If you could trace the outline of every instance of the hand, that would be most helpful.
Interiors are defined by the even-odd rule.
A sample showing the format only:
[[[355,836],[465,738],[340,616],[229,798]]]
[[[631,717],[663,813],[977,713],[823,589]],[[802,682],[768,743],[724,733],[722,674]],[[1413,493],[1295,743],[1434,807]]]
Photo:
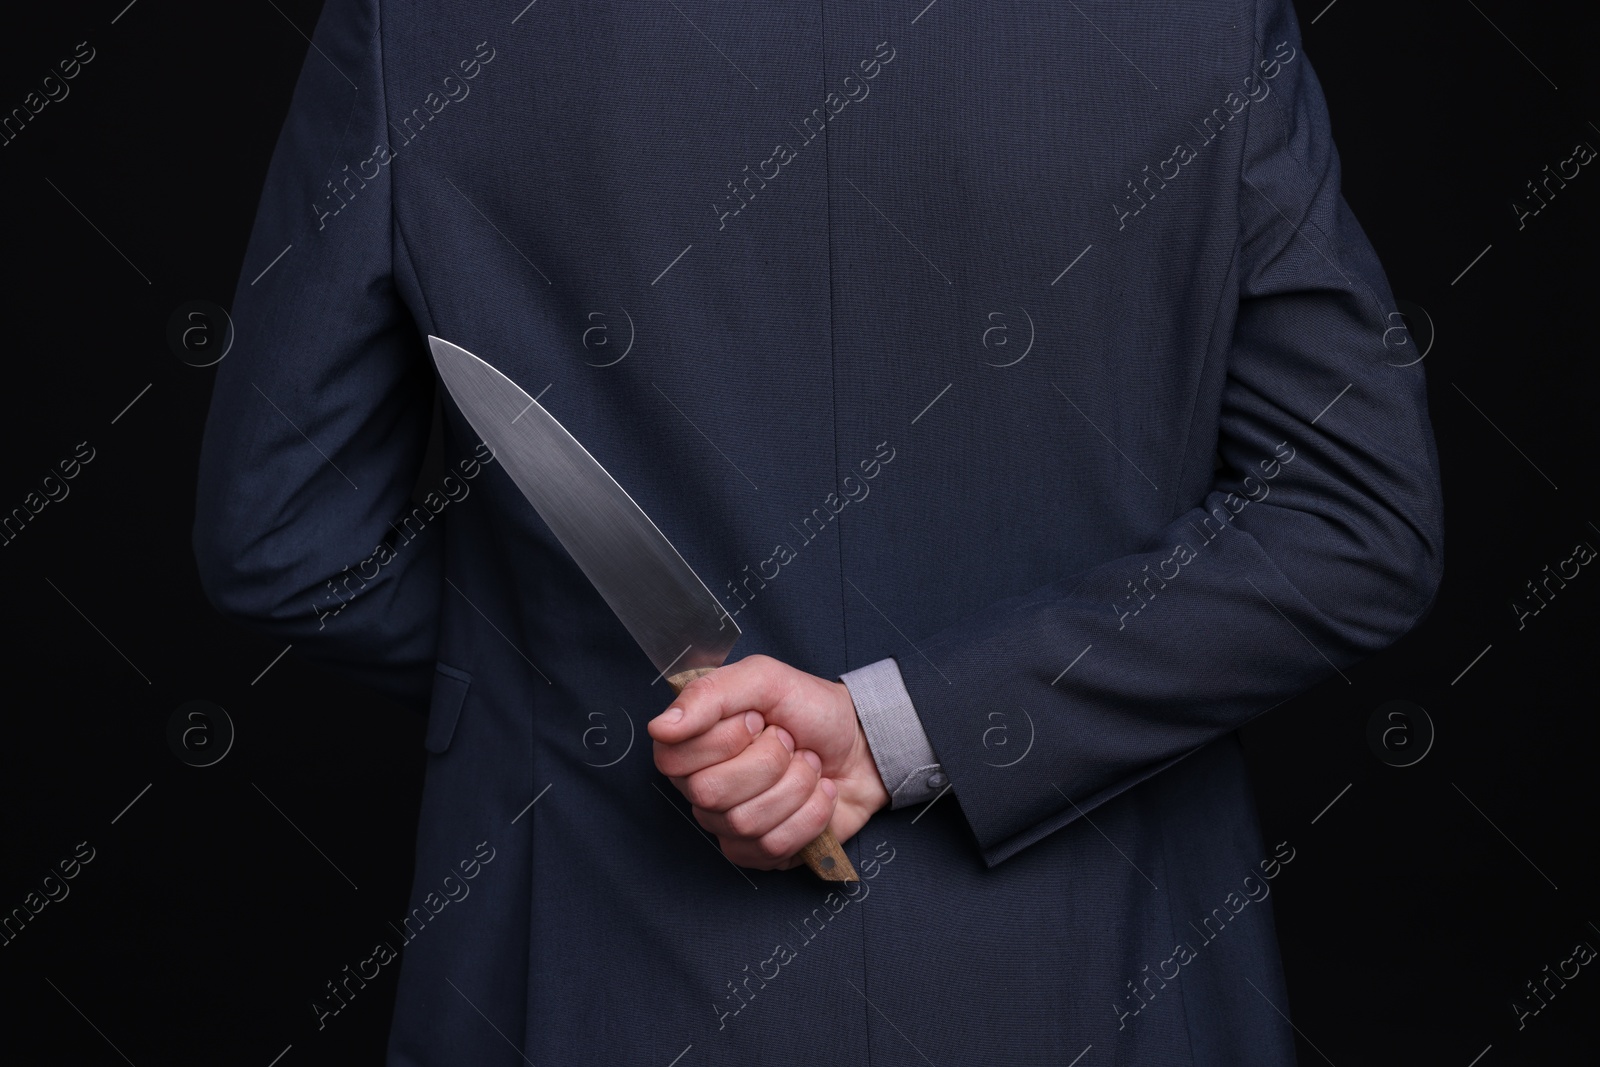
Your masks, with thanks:
[[[768,656],[755,655],[718,669],[690,683],[668,709],[648,724],[656,765],[690,801],[697,821],[717,837],[725,855],[738,865],[760,869],[787,869],[803,862],[796,855],[828,826],[842,843],[855,835],[872,815],[889,804],[890,796],[879,776],[847,686],[796,670]]]

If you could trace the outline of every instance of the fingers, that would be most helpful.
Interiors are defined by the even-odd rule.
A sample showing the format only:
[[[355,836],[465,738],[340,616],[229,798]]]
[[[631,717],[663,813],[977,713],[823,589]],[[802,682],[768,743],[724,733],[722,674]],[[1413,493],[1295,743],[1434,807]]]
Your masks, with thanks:
[[[743,752],[766,726],[759,712],[749,711],[719,721],[703,733],[675,744],[654,741],[654,760],[658,769],[669,778],[684,778],[704,769],[729,760]]]
[[[844,695],[843,702],[831,699],[827,683],[766,656],[755,655],[712,671],[687,685],[668,709],[646,726],[655,743],[655,764],[691,802],[696,819],[717,836],[724,852],[735,864],[760,869],[783,869],[799,864],[798,853],[828,827],[839,810],[839,785],[821,773],[824,766],[836,775],[841,757],[830,741],[838,706],[856,733],[860,728],[843,684],[833,684]],[[806,749],[797,753],[795,736],[802,737]]]
[[[789,861],[828,826],[836,807],[837,789],[830,779],[823,778],[799,810],[777,827],[756,839],[720,839],[725,855],[737,865],[760,869],[771,869],[795,865]]]
[[[689,775],[679,787],[695,808],[713,812],[725,812],[772,788],[781,780],[793,760],[794,741],[785,729],[774,726],[767,728],[734,758]]]
[[[798,811],[815,791],[820,780],[821,760],[813,752],[803,751],[792,758],[781,778],[768,789],[723,811],[695,808],[695,816],[703,827],[722,838],[756,839],[774,830]]]
[[[647,730],[655,740],[668,744],[674,744],[703,733],[721,720],[751,709],[761,711],[778,703],[790,689],[799,672],[767,656],[755,655],[719,668],[691,682],[666,710],[648,724]]]

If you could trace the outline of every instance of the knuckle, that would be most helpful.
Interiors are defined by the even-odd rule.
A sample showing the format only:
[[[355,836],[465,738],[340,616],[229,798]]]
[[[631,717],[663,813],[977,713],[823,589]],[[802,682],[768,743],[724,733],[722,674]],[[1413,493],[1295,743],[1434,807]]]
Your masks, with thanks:
[[[745,723],[743,716],[733,716],[718,724],[717,731],[713,743],[716,753],[725,760],[733,757],[744,751],[754,741]]]
[[[692,776],[686,780],[682,791],[695,807],[710,810],[716,810],[718,806],[719,793],[714,784],[699,776]]]
[[[758,833],[760,828],[757,816],[747,805],[742,805],[727,813],[726,821],[730,830],[738,837],[751,837]]]
[[[817,788],[807,803],[803,817],[806,823],[810,828],[809,832],[811,837],[816,837],[829,823],[832,816],[833,802]]]
[[[682,774],[682,762],[681,757],[677,750],[670,746],[664,746],[656,741],[653,754],[654,764],[661,773],[669,777],[675,777]]]
[[[680,694],[680,707],[684,699],[692,700],[697,702],[710,697],[718,691],[719,683],[716,679],[714,671],[695,678],[686,685]]]
[[[815,792],[818,788],[822,775],[820,768],[812,766],[810,762],[797,754],[792,762],[799,765],[799,773],[801,777],[801,781],[805,783],[810,792]]]
[[[757,839],[755,843],[757,852],[764,858],[771,861],[779,861],[787,858],[790,852],[786,838],[775,831]]]
[[[752,848],[749,841],[719,837],[719,844],[724,855],[737,866],[747,868],[761,870],[770,870],[773,866],[772,861],[761,853],[758,849]]]
[[[766,781],[774,781],[781,777],[787,769],[791,759],[790,754],[774,739],[773,744],[777,746],[777,751],[768,750],[761,754],[759,768]]]

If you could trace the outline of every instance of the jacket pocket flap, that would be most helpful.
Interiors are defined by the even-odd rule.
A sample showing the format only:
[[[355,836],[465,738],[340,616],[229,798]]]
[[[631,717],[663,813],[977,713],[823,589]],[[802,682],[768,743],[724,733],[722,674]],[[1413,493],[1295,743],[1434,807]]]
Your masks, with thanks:
[[[462,707],[472,679],[471,675],[443,663],[437,663],[424,743],[424,747],[430,752],[443,753],[450,745]]]

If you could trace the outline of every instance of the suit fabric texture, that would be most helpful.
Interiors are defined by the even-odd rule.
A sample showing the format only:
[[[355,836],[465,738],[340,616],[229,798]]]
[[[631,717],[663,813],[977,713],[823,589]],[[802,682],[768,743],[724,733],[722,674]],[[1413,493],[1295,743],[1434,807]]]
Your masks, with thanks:
[[[1344,199],[1325,101],[1287,0],[1056,4],[1039,2],[634,4],[327,0],[268,173],[232,312],[237,340],[218,372],[201,458],[195,540],[203,586],[218,609],[430,716],[411,914],[373,918],[401,973],[387,1060],[394,1067],[454,1064],[1282,1065],[1295,1062],[1269,894],[1294,878],[1298,842],[1263,842],[1237,738],[1238,727],[1393,642],[1430,607],[1442,570],[1439,481],[1421,365],[1408,362],[1385,273]],[[424,340],[431,332],[494,362],[558,417],[666,532],[743,628],[735,657],[761,652],[826,678],[892,658],[951,789],[932,804],[881,811],[847,846],[864,880],[846,892],[800,871],[746,872],[725,860],[654,766],[643,724],[670,703],[670,690],[446,397],[440,402],[445,480],[417,489],[440,392]],[[312,1003],[318,1026],[338,1026],[335,1000]]]

